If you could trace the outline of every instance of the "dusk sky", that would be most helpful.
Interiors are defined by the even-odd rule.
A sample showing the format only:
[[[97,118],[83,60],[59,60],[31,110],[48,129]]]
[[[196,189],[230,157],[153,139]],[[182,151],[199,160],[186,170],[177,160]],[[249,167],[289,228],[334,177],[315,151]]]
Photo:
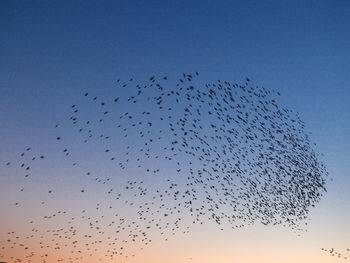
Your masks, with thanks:
[[[254,263],[323,263],[350,262],[350,5],[347,1],[0,1],[0,261],[15,262],[59,262],[187,263],[231,262]],[[223,225],[223,231],[212,221],[190,225],[190,232],[164,237],[151,228],[152,243],[140,250],[142,242],[117,244],[135,257],[116,256],[112,259],[105,257],[104,246],[111,241],[102,234],[94,239],[103,241],[93,246],[100,248],[91,255],[77,252],[71,254],[76,239],[83,248],[85,241],[79,234],[89,232],[87,221],[80,216],[83,210],[97,220],[109,220],[116,211],[132,221],[134,210],[111,199],[109,189],[113,187],[113,195],[123,191],[128,180],[144,180],[149,187],[164,188],[168,177],[180,175],[179,184],[185,184],[185,168],[178,172],[169,162],[159,160],[148,165],[161,167],[159,175],[146,175],[133,168],[124,170],[105,159],[104,149],[115,149],[117,157],[137,133],[130,130],[125,140],[113,125],[123,110],[135,114],[147,107],[147,101],[135,104],[125,102],[118,108],[111,108],[108,101],[135,93],[135,86],[149,84],[152,76],[160,80],[167,75],[167,85],[174,86],[185,73],[194,76],[199,73],[197,88],[221,80],[243,85],[248,77],[253,87],[257,86],[278,92],[278,105],[291,109],[305,122],[305,132],[309,134],[313,149],[318,153],[328,172],[325,192],[318,203],[309,212],[305,231],[297,231],[281,225],[265,225],[258,221],[241,228],[231,229],[229,225]],[[93,139],[85,144],[71,118],[74,108],[79,109],[79,119],[90,120],[94,129],[111,137],[107,143]],[[56,249],[52,230],[68,229],[72,225],[81,231],[63,247]],[[98,101],[106,101],[110,122],[97,123],[103,111],[91,104],[95,95]],[[130,164],[138,153],[130,148]],[[126,191],[123,198],[131,202],[133,196]],[[173,118],[181,118],[181,113],[174,109]],[[53,214],[55,218],[48,221],[43,217]],[[179,156],[179,162],[187,160],[185,156]],[[154,149],[161,151],[163,145],[159,144]],[[187,214],[182,220],[192,222]],[[64,216],[56,211],[68,211]],[[91,177],[85,177],[87,171],[91,172]],[[39,246],[50,244],[46,249]],[[139,141],[133,141],[135,148]]]

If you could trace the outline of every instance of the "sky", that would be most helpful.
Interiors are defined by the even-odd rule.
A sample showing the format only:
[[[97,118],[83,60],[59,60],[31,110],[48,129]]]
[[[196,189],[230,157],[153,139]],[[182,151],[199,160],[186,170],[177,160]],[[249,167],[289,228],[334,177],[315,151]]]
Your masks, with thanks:
[[[303,120],[317,151],[324,154],[323,160],[328,170],[327,192],[309,216],[308,231],[299,236],[288,228],[258,224],[237,230],[220,231],[215,225],[194,226],[190,234],[176,236],[167,242],[155,239],[152,245],[136,253],[136,257],[121,262],[167,262],[171,263],[194,262],[245,262],[250,263],[293,262],[324,263],[350,261],[331,256],[320,248],[333,248],[344,253],[350,246],[350,102],[350,51],[350,2],[340,1],[121,1],[1,1],[0,6],[0,173],[0,248],[7,238],[6,233],[14,230],[25,233],[31,228],[27,223],[29,217],[39,216],[49,211],[35,206],[47,193],[40,191],[48,185],[60,185],[61,194],[51,201],[53,207],[66,207],[73,211],[91,200],[78,196],[68,201],[65,197],[73,193],[72,189],[84,182],[97,196],[100,188],[78,176],[70,180],[72,171],[59,157],[54,139],[56,135],[55,123],[64,123],[73,103],[84,105],[83,96],[85,92],[94,93],[105,99],[110,97],[118,79],[148,80],[152,76],[167,76],[174,79],[185,73],[199,72],[202,79],[210,81],[219,79],[241,83],[248,77],[257,85],[281,92],[280,104],[298,111]],[[45,162],[35,171],[39,176],[30,183],[24,183],[19,171],[5,167],[6,162],[16,160],[18,154],[29,146],[39,154],[45,154],[55,162]],[[13,205],[23,184],[29,189],[21,198],[25,197],[27,205],[19,210]],[[61,132],[72,145],[77,135],[70,129],[62,128]],[[0,252],[0,260],[11,262],[9,257],[22,252],[10,250]],[[81,160],[89,161],[77,143],[74,149]],[[110,168],[96,165],[95,169],[107,174]],[[83,262],[97,262],[93,258]],[[122,179],[128,178],[128,174],[122,174]],[[83,106],[87,113],[90,106]]]

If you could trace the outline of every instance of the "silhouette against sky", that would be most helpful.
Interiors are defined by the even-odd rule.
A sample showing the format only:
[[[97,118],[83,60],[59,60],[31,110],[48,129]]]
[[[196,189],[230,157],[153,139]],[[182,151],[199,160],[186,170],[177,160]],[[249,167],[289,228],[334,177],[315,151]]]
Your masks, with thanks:
[[[57,249],[52,241],[60,235],[73,237],[72,242],[85,242],[101,251],[114,245],[131,257],[114,256],[111,262],[156,262],[349,262],[350,231],[350,182],[349,177],[350,135],[350,80],[349,75],[350,47],[350,4],[345,1],[293,1],[286,3],[278,1],[195,1],[157,2],[117,1],[45,2],[3,1],[0,10],[0,146],[0,259],[11,263],[30,259],[34,262],[55,262],[60,261],[95,262],[104,257],[103,253],[91,251],[92,256],[69,253],[74,246]],[[186,226],[193,220],[190,209],[183,216],[183,231],[173,236],[150,230],[149,245],[117,243],[125,239],[111,240],[101,234],[102,245],[90,243],[88,234],[91,229],[87,222],[95,222],[93,236],[110,228],[96,230],[99,224],[113,224],[112,211],[120,210],[118,220],[129,217],[128,223],[132,225],[135,209],[130,205],[136,193],[141,196],[135,203],[147,201],[153,189],[186,189],[186,179],[177,180],[177,176],[189,173],[192,164],[180,167],[174,162],[153,159],[157,154],[169,157],[163,150],[165,144],[174,138],[174,134],[160,122],[153,120],[152,116],[162,117],[159,105],[147,102],[147,94],[160,96],[157,92],[145,90],[135,104],[128,100],[142,86],[160,83],[166,91],[176,87],[185,89],[192,85],[196,89],[185,92],[210,92],[205,85],[209,83],[217,85],[212,90],[220,97],[218,80],[244,86],[271,91],[279,108],[292,109],[288,124],[295,115],[306,124],[303,130],[310,140],[310,152],[321,153],[316,159],[323,162],[328,173],[325,184],[327,190],[309,210],[301,230],[272,223],[265,225],[263,220],[232,229],[229,221],[218,227],[215,218]],[[129,152],[131,158],[137,154],[132,148],[145,143],[144,138],[155,140],[162,137],[149,154],[140,156],[144,170],[137,170],[137,161],[124,159],[113,166],[109,161]],[[163,97],[164,110],[172,106],[166,125],[183,117],[189,120],[183,125],[194,124],[198,102],[187,102],[193,105],[193,113],[190,117],[176,106],[175,96]],[[208,149],[221,148],[222,142],[209,138],[220,123],[208,114],[201,113],[203,130],[198,136],[207,136]],[[166,223],[174,210],[168,210],[153,219]],[[165,197],[158,204],[170,209],[174,203]],[[194,136],[186,142],[196,148],[202,141]],[[177,162],[191,161],[191,157],[182,153]],[[193,205],[195,217],[200,218],[201,207]],[[217,166],[229,167],[233,162],[222,162],[221,155]],[[227,206],[219,212],[235,214]],[[72,225],[77,234],[72,236],[68,230]],[[146,165],[154,173],[151,177],[147,174]],[[86,133],[84,139],[79,132],[80,126]],[[210,111],[210,104],[199,109]],[[141,140],[136,132],[145,131]],[[199,161],[192,168],[203,168]],[[273,210],[271,206],[269,211],[289,211],[280,208]],[[122,120],[118,117],[126,112],[130,112]],[[141,114],[152,109],[156,114]],[[199,199],[207,197],[204,193],[198,194]],[[118,118],[121,128],[114,126]],[[166,134],[154,133],[156,128]],[[91,119],[91,128],[85,123]],[[312,180],[312,186],[321,187]],[[206,102],[211,99],[202,94]],[[185,100],[186,93],[179,96]],[[148,127],[152,135],[147,135]],[[283,199],[278,204],[286,204]]]

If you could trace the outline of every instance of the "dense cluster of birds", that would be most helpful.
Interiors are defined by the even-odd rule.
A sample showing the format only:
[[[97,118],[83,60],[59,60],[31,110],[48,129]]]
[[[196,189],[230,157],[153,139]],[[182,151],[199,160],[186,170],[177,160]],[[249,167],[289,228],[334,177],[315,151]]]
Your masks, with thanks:
[[[304,123],[294,111],[281,106],[277,101],[280,93],[263,87],[253,86],[248,78],[241,85],[219,80],[211,83],[202,82],[197,71],[193,74],[183,74],[180,79],[174,82],[165,77],[152,76],[142,84],[130,79],[125,82],[116,80],[116,93],[102,100],[96,90],[84,92],[78,103],[71,105],[67,123],[55,124],[56,137],[52,139],[60,150],[62,159],[74,166],[74,171],[105,188],[99,195],[102,201],[82,203],[80,212],[61,209],[45,214],[39,219],[30,221],[31,233],[26,236],[14,231],[8,231],[6,240],[1,240],[0,256],[14,262],[53,262],[52,257],[59,262],[83,261],[88,257],[100,254],[99,261],[115,260],[119,257],[131,257],[135,255],[135,247],[142,249],[160,235],[165,241],[174,234],[189,233],[192,224],[203,224],[213,221],[222,231],[226,228],[238,228],[259,223],[266,225],[282,225],[297,231],[306,231],[306,221],[311,207],[315,206],[326,191],[327,170],[312,146]],[[49,162],[48,154],[35,153],[27,146],[15,161],[4,161],[1,168],[14,166],[22,168],[25,180],[32,178],[31,170],[34,161]],[[79,144],[84,145],[92,144],[95,150],[82,152],[87,159],[96,159],[95,163],[83,164],[71,157]],[[103,162],[102,166],[113,165],[113,174],[93,172],[95,164]],[[12,249],[23,249],[23,257],[9,256]],[[82,186],[75,192],[88,196],[91,191]],[[53,196],[60,190],[53,187],[46,190],[49,197]],[[67,145],[73,133],[76,138],[75,145]],[[70,256],[66,258],[59,254],[61,250],[69,251]],[[21,208],[22,200],[14,200],[14,207]],[[122,174],[128,174],[125,184],[121,188]],[[62,130],[63,126],[72,130],[68,135]],[[46,199],[38,205],[45,206]]]

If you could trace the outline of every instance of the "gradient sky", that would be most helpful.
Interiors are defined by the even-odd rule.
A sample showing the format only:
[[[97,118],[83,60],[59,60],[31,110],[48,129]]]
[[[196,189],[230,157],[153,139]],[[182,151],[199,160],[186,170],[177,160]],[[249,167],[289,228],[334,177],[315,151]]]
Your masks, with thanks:
[[[56,134],[52,128],[56,122],[62,121],[71,104],[76,103],[85,91],[94,91],[102,97],[108,97],[118,78],[126,80],[131,77],[142,80],[154,75],[169,75],[174,78],[183,73],[198,71],[204,79],[213,80],[220,79],[242,83],[247,76],[256,84],[281,92],[281,103],[299,112],[306,125],[306,130],[312,132],[311,140],[317,144],[316,150],[324,154],[324,160],[332,179],[328,183],[328,192],[310,215],[308,232],[299,237],[289,229],[259,225],[242,229],[222,232],[214,225],[195,227],[190,235],[178,236],[166,243],[157,241],[150,247],[138,253],[134,259],[125,262],[181,263],[190,262],[200,263],[219,262],[223,263],[240,262],[255,263],[292,262],[323,263],[348,261],[332,257],[320,249],[333,247],[342,252],[350,247],[350,26],[350,1],[200,1],[1,1],[0,8],[0,214],[0,247],[10,229],[25,231],[27,214],[41,212],[13,209],[15,190],[21,182],[3,168],[3,164],[12,159],[28,145],[32,145],[39,152],[54,156],[55,146],[50,144]],[[51,168],[44,165],[37,171],[43,175]],[[44,182],[30,185],[32,191],[37,191]],[[58,162],[55,173],[66,172]],[[41,198],[33,195],[27,198],[34,203]],[[51,173],[46,180],[59,180]]]

